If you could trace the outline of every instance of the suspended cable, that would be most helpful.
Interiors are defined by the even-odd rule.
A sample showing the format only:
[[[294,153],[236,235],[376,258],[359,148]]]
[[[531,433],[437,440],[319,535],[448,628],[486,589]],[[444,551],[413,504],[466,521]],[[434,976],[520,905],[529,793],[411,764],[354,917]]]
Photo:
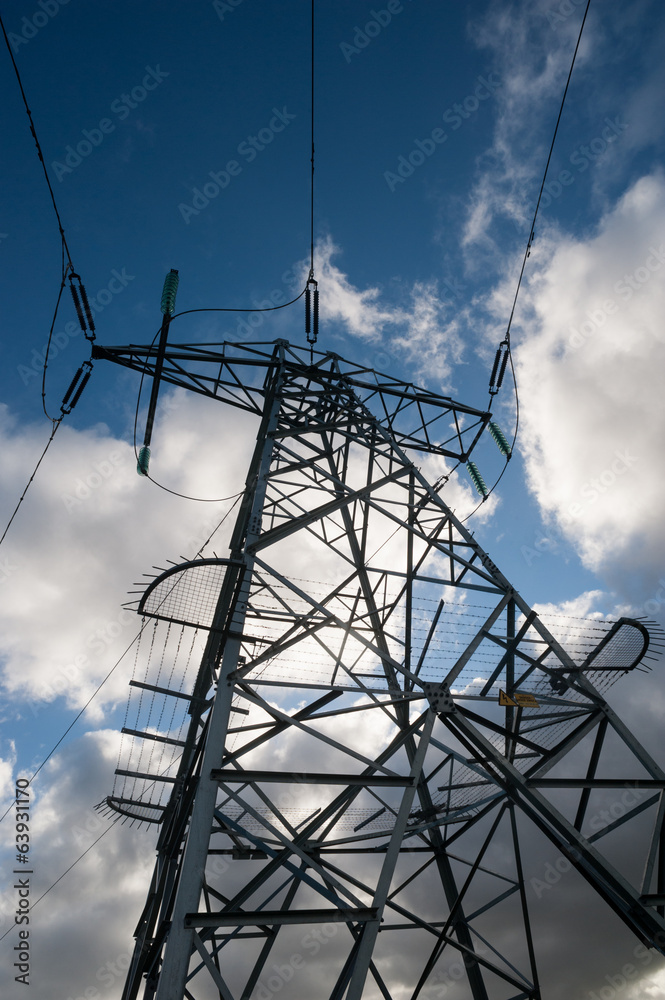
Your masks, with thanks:
[[[31,903],[30,911],[69,873],[100,841],[113,827],[120,818],[119,815],[97,838],[44,892],[35,901]],[[15,930],[15,926],[12,922],[8,929],[0,938],[0,942],[11,932]]]
[[[0,539],[0,546],[5,538],[13,521],[42,462],[53,440],[63,418],[61,417],[53,421],[53,427],[50,437],[22,494]]]
[[[510,344],[510,331],[527,259],[528,259],[535,236],[535,224],[548,172],[570,82],[590,5],[591,0],[587,0],[586,6],[579,32],[568,75],[555,127],[540,188],[525,252],[518,280],[513,303],[505,336],[506,341]]]
[[[78,280],[79,286],[77,290],[71,283],[72,293],[83,331],[87,335],[86,328],[80,308],[77,302],[77,291],[83,306],[91,335],[88,339],[94,339],[94,332],[95,328],[90,307],[85,290],[80,278],[76,273],[67,241],[64,228],[53,190],[43,154],[19,71],[3,20],[0,14],[0,26],[13,67],[29,122],[30,131],[33,137],[46,182],[57,221],[63,253],[67,258],[67,267],[63,266],[62,275],[63,284],[67,273],[71,271],[70,283],[74,277]],[[52,334],[51,329],[47,354]],[[61,287],[58,303],[62,292]]]
[[[146,372],[144,367],[140,381],[134,420],[133,445],[139,474],[164,491],[180,498],[197,502],[217,503],[240,498],[245,490],[230,496],[219,498],[203,498],[190,496],[165,486],[153,478],[149,473],[144,449],[146,445],[139,452],[137,445],[138,418],[142,388]],[[150,346],[152,347],[160,333],[161,329],[155,335]]]
[[[272,311],[282,309],[294,304],[305,294],[306,287],[300,291],[296,297],[283,304],[270,307],[242,308],[244,307],[210,307],[190,309],[179,312],[172,315],[171,320],[172,321],[188,314],[204,312],[235,312],[250,313]]]
[[[115,663],[68,727],[29,779],[29,785],[33,782],[35,778],[55,752],[105,684],[140,637],[148,624],[147,620],[141,627]],[[199,548],[193,559],[199,557],[214,535],[219,529],[233,510],[242,494],[239,494],[235,502],[223,516],[208,538]],[[0,818],[0,824],[14,805],[14,800]],[[170,590],[164,598],[165,601],[170,594]]]
[[[58,748],[81,717],[104,685],[112,675],[123,659],[139,638],[147,625],[147,622],[132,640],[98,686],[67,728],[29,779],[29,784],[31,784],[42,769]],[[6,811],[0,818],[1,823],[9,811],[13,806],[13,802]]]
[[[310,186],[310,277],[314,275],[314,180],[315,158],[314,133],[314,120],[315,75],[314,52],[315,54],[314,42],[314,0],[311,0],[311,112],[311,163]]]
[[[112,830],[116,823],[124,817],[117,815],[110,824],[76,860],[32,903],[30,908],[31,910],[79,863],[99,842],[102,838]],[[166,769],[160,773],[164,774],[179,760],[182,754],[180,754],[171,761]],[[0,936],[1,942],[9,933],[15,929],[15,925],[11,924],[8,930]],[[143,794],[147,791],[155,784],[158,779],[154,779],[144,790]],[[15,803],[12,803],[11,809]]]
[[[30,125],[30,130],[36,145],[38,157],[41,163],[55,213],[62,242],[69,264],[73,271],[73,265],[61,219],[48,173],[39,140],[37,136],[31,112],[23,86],[21,78],[1,15],[0,16],[0,25],[14,70]]]
[[[42,386],[41,390],[43,411],[46,417],[52,421],[56,419],[49,414],[46,407],[46,375],[51,343],[63,291],[65,286],[67,269],[65,266],[64,257],[65,249],[64,242],[61,241],[62,256],[61,271],[61,282],[57,298],[49,333],[44,359],[42,374]]]
[[[17,513],[65,415],[71,412],[80,398],[88,382],[92,372],[92,363],[88,361],[82,364],[71,382],[61,405],[61,416],[57,418],[48,417],[52,420],[52,431],[49,439],[23,491],[0,540],[1,546]],[[47,416],[45,405],[44,392],[42,390],[44,410]]]
[[[514,451],[519,429],[520,410],[518,389],[510,342],[510,333],[527,260],[530,254],[535,236],[535,225],[541,201],[570,83],[591,1],[587,0],[586,6],[580,27],[565,86],[551,142],[525,250],[505,335],[503,340],[497,349],[491,374],[489,388],[490,400],[500,390],[509,360],[515,399],[515,425],[513,437],[503,470],[493,485],[486,493],[478,505],[461,522],[468,520],[491,495],[504,475],[510,458]]]
[[[164,319],[160,328],[153,338],[150,347],[154,346],[156,340],[160,336],[160,348],[156,364],[143,447],[138,451],[137,445],[138,415],[143,384],[147,370],[147,361],[142,374],[138,392],[134,423],[134,449],[137,462],[137,472],[166,492],[178,497],[196,502],[205,502],[212,503],[223,502],[241,496],[242,492],[228,497],[218,498],[204,498],[187,495],[167,487],[153,478],[149,473],[150,443],[157,400],[157,388],[166,349],[166,339],[170,323],[179,318],[190,313],[207,312],[260,312],[273,311],[293,305],[306,293],[309,286],[309,282],[298,295],[290,301],[276,306],[245,309],[236,307],[210,307],[187,310],[177,313],[173,313],[177,283],[173,284],[168,302],[168,312],[164,313]],[[162,299],[162,309],[164,312],[166,287],[169,278],[167,274]],[[318,325],[318,292],[315,302],[316,320]],[[179,275],[175,269],[171,269],[170,276]]]
[[[61,416],[54,418],[48,412],[46,405],[46,375],[52,339],[67,273],[71,272],[70,285],[83,330],[88,339],[94,340],[94,322],[84,286],[75,271],[62,222],[38,137],[19,71],[3,20],[0,14],[0,26],[13,67],[29,122],[30,131],[34,140],[38,157],[40,161],[57,221],[60,236],[62,256],[61,269],[61,282],[50,328],[45,352],[42,379],[42,406],[45,416],[52,421],[52,433],[42,454],[24,490],[0,540],[1,545],[9,529],[64,416],[71,412],[80,397],[91,374],[92,366],[88,361],[88,369],[78,385],[74,386],[74,379],[70,386],[69,395],[71,399],[67,408],[68,396],[61,406]],[[89,336],[76,298],[77,292],[86,315],[90,332]],[[79,286],[76,290],[71,278],[77,278]],[[65,254],[68,261],[65,266]]]
[[[311,119],[310,123],[311,139],[310,205],[310,268],[306,288],[306,296],[305,303],[306,307],[305,326],[306,337],[310,347],[310,360],[313,365],[313,350],[318,338],[319,312],[319,295],[318,284],[314,277],[314,182],[315,160],[314,128],[315,122],[315,46],[314,23],[314,0],[311,0],[311,37],[310,41],[311,63],[310,95],[311,101]]]

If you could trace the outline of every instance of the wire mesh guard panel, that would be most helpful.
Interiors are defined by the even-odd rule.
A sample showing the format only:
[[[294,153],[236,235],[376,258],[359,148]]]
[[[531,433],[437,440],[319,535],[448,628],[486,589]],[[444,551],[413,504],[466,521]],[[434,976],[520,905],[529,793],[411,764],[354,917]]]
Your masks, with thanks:
[[[147,589],[139,605],[139,613],[173,622],[205,628],[212,628],[217,601],[229,560],[211,559],[201,559],[178,566],[158,577]]]
[[[189,721],[189,698],[204,640],[198,629],[144,620],[139,637],[122,732],[116,775],[112,792],[99,806],[102,813],[109,809],[127,818],[143,823],[161,823],[180,759]]]
[[[252,639],[243,646],[242,682],[252,686],[290,684],[295,692],[310,685],[349,692],[339,701],[357,711],[364,704],[387,693],[384,663],[376,648],[361,641],[373,633],[367,616],[358,612],[358,589],[344,589],[334,592],[322,582],[300,579],[276,580],[263,570],[255,579],[247,609],[247,630]],[[423,586],[410,607],[411,664],[424,660],[417,674],[423,682],[441,683],[481,629],[497,601],[480,604],[450,598],[437,614],[437,599],[425,596],[436,588]],[[533,694],[538,706],[520,709],[521,724],[529,733],[530,749],[513,747],[512,764],[523,773],[565,737],[591,709],[589,699],[580,691],[567,687],[563,696],[552,685],[552,675],[541,668],[529,670],[527,659],[515,674],[521,692]],[[505,724],[505,712],[499,703],[500,690],[507,685],[505,669],[495,675],[503,650],[498,653],[495,640],[484,638],[457,677],[450,691],[457,699],[482,701],[484,714],[498,725]],[[447,787],[432,792],[432,818],[456,823],[469,818],[495,794],[495,786],[462,763],[451,761]],[[396,663],[405,663],[407,618],[403,593],[394,585],[374,593],[382,620],[382,632],[388,652]],[[549,627],[566,637],[569,651],[580,665],[609,633],[613,622],[552,619]],[[370,803],[362,810],[357,800],[352,820],[345,811],[334,830],[351,829],[367,824],[367,830],[390,830],[396,813]],[[516,617],[515,632],[524,632],[515,655],[542,656],[542,667],[561,668],[561,663],[535,628],[526,626],[524,616]],[[293,817],[293,823],[302,822],[318,804],[311,798]],[[423,711],[422,691],[417,686],[410,694],[412,711]],[[489,742],[504,754],[505,733],[488,733]],[[351,619],[356,610],[355,634],[350,636],[335,623]],[[493,633],[507,635],[507,614],[505,610],[495,623]],[[330,620],[322,624],[312,608],[312,600],[324,606]],[[598,672],[605,691],[617,680],[620,674]],[[247,829],[258,829],[261,822],[246,815]],[[307,599],[290,588],[308,588]],[[372,756],[377,748],[364,744],[364,752]],[[414,808],[414,823],[422,818],[420,811]],[[228,815],[235,816],[236,807],[230,802]],[[267,814],[259,803],[257,813]],[[298,621],[300,632],[291,625]]]
[[[630,670],[638,664],[645,654],[649,645],[649,633],[643,624],[634,620],[623,618],[614,623],[610,631],[597,648],[590,653],[582,667],[591,671],[597,676],[596,672],[607,670],[617,671]]]
[[[331,619],[347,621],[358,601],[358,590],[342,588],[331,597],[329,584],[297,578],[285,583],[262,571],[253,580],[247,614],[247,634],[243,648],[243,679],[245,683],[350,688],[364,698],[385,690],[385,674],[380,656],[356,637],[342,632],[332,620],[308,635],[304,625],[312,616],[312,601],[323,601]],[[129,722],[118,768],[160,776],[163,780],[125,776],[113,789],[112,801],[119,811],[138,819],[159,822],[170,788],[168,781],[177,764],[187,716],[187,703],[171,696],[132,687],[128,708]],[[422,586],[410,609],[412,658],[428,653],[419,674],[423,681],[441,682],[488,618],[493,605],[449,599],[437,614],[437,628],[432,632],[438,601],[426,595],[435,588]],[[184,564],[155,579],[140,604],[144,613],[175,622],[195,618],[197,624],[209,629],[226,565],[217,559]],[[521,710],[523,732],[530,732],[531,753],[514,753],[513,764],[524,772],[570,731],[588,708],[588,700],[578,691],[567,689],[564,699],[557,697],[550,674],[535,669],[520,683],[520,691],[533,693],[539,705]],[[194,629],[153,624],[144,680],[188,693],[193,683],[192,654],[199,639]],[[578,665],[591,659],[595,668],[601,656],[592,657],[599,645],[616,666],[618,650],[623,650],[629,667],[639,638],[639,649],[643,651],[643,634],[628,622],[619,623],[554,619],[548,624],[563,636]],[[432,794],[432,817],[448,816],[453,823],[469,817],[494,794],[492,783],[458,762],[450,762],[447,785]],[[499,692],[506,683],[504,673],[491,680],[498,660],[496,644],[486,637],[471,656],[451,689],[455,697],[485,699],[490,716],[500,723]],[[394,586],[377,593],[390,654],[399,662],[404,662],[406,614],[403,595]],[[338,830],[390,830],[395,811],[358,803],[338,819]],[[256,813],[286,831],[286,813],[295,826],[318,808],[314,799],[292,806],[280,817],[259,802]],[[224,815],[236,820],[243,814],[245,829],[259,831],[263,821],[247,814],[242,807],[229,802]],[[520,648],[533,655],[545,642],[533,628],[525,628]],[[618,679],[618,672],[605,673],[600,669],[593,672],[605,690]],[[503,753],[505,738],[501,733],[489,733],[489,741]],[[230,752],[242,738],[242,724],[231,738]],[[496,632],[507,632],[505,611],[496,624]],[[561,667],[551,651],[542,664]],[[355,629],[369,633],[367,622],[358,621]],[[412,697],[420,709],[422,695],[415,691]],[[525,620],[518,616],[515,627],[519,633]],[[139,731],[158,738],[141,739]],[[416,808],[414,823],[423,817]],[[307,586],[307,599],[298,592]],[[292,626],[302,622],[301,634]]]
[[[352,574],[347,582],[308,579],[279,573],[263,562],[251,576],[234,686],[234,706],[248,714],[232,716],[220,758],[219,782],[199,914],[190,919],[221,921],[213,929],[197,928],[200,942],[223,970],[232,997],[260,996],[259,988],[246,993],[249,970],[265,947],[277,967],[305,950],[305,940],[326,948],[322,984],[300,980],[297,993],[284,989],[284,996],[331,997],[363,923],[339,918],[339,898],[355,913],[369,912],[387,846],[396,829],[411,763],[404,734],[409,727],[417,749],[427,712],[421,684],[440,684],[473,646],[450,688],[457,703],[477,709],[489,745],[522,776],[534,773],[579,725],[592,721],[595,705],[575,685],[557,689],[562,662],[546,635],[559,633],[572,658],[569,674],[593,659],[594,650],[610,648],[614,664],[634,626],[551,618],[545,631],[521,612],[511,621],[507,604],[488,627],[486,623],[505,598],[497,594],[461,594],[453,588],[420,581],[413,586],[409,607],[400,581],[384,573],[369,598]],[[427,780],[409,808],[400,840],[400,853],[373,958],[376,980],[402,978],[394,963],[397,955],[412,986],[424,977],[428,997],[460,954],[442,948],[454,939],[510,979],[514,992],[490,990],[490,997],[534,996],[522,931],[497,939],[497,927],[522,927],[521,874],[516,845],[516,821],[505,793],[482,753],[475,757],[437,720],[427,756]],[[188,702],[151,690],[158,687],[190,694],[203,637],[195,627],[174,624],[196,602],[208,600],[206,612],[197,618],[209,628],[225,567],[214,561],[173,568],[149,586],[143,606],[158,615],[167,610],[172,621],[147,624],[134,677],[153,688],[133,688],[121,769],[135,774],[121,776],[109,805],[136,821],[159,821],[178,762]],[[208,965],[193,953],[186,995],[209,1000]],[[464,885],[464,931],[442,903],[442,884]],[[532,695],[536,703],[514,711],[500,707],[500,691]],[[506,681],[505,639],[517,635],[512,688]],[[315,927],[274,925],[285,909],[294,923],[311,912]],[[408,663],[420,684],[403,675],[391,689],[390,668]],[[620,670],[590,670],[606,688],[620,677]],[[594,819],[609,793],[601,789],[592,800]],[[226,909],[246,925],[224,925]],[[500,974],[483,967],[487,982],[496,985]],[[510,739],[507,719],[513,711],[517,738]],[[628,639],[625,663],[630,666],[636,644]],[[140,730],[173,742],[165,743],[135,735]],[[291,850],[289,865],[279,866],[274,859]],[[653,814],[655,795],[638,801]],[[366,996],[382,994],[373,984]]]

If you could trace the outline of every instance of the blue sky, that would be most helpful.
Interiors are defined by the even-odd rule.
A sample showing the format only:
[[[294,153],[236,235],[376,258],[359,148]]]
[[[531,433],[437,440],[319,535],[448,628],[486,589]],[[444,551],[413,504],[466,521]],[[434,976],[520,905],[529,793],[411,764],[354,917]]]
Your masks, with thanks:
[[[504,335],[549,145],[584,8],[580,0],[338,2],[316,4],[315,179],[316,274],[322,294],[319,346],[484,408],[494,351]],[[310,4],[296,0],[28,2],[5,0],[2,9],[76,268],[94,302],[99,344],[150,343],[159,325],[161,284],[170,267],[180,269],[178,309],[279,305],[302,290],[309,262]],[[665,20],[660,0],[592,0],[511,332],[522,416],[516,452],[495,494],[472,519],[472,530],[529,602],[572,615],[635,613],[665,620],[665,535],[662,523],[665,200],[663,113]],[[122,606],[133,583],[166,559],[192,555],[229,505],[181,501],[136,476],[132,439],[138,384],[133,374],[100,361],[76,410],[66,418],[0,551],[1,788],[11,796],[14,776],[34,771],[132,639],[136,626]],[[41,401],[42,358],[60,282],[60,236],[8,53],[0,61],[4,158],[0,224],[3,312],[0,377],[0,502],[4,527],[51,432]],[[121,977],[103,985],[95,971],[128,949],[127,927],[141,903],[152,836],[117,830],[42,903],[42,963],[48,961],[56,996],[76,998],[93,985],[106,1000],[119,996]],[[127,657],[35,784],[44,889],[102,830],[91,807],[109,790],[131,663]],[[202,401],[166,393],[155,427],[152,474],[167,486],[199,497],[226,497],[241,488],[252,427],[242,418],[225,427]],[[198,313],[173,322],[170,339],[182,343],[239,339],[305,341],[302,301],[248,328],[248,313]],[[57,414],[64,389],[89,353],[69,298],[62,298],[46,380],[47,410]],[[657,671],[617,687],[622,713],[657,756],[665,689]],[[106,938],[72,974],[82,922],[65,905],[86,884],[94,885]],[[615,966],[606,961],[578,958],[579,997],[602,986]],[[502,472],[502,459],[488,435],[474,457],[488,484]],[[509,438],[515,426],[515,396],[507,378],[493,410]],[[463,516],[477,501],[464,474],[449,484],[449,503]],[[114,895],[102,874],[121,864],[125,889]],[[629,962],[633,944],[611,924],[623,956]]]

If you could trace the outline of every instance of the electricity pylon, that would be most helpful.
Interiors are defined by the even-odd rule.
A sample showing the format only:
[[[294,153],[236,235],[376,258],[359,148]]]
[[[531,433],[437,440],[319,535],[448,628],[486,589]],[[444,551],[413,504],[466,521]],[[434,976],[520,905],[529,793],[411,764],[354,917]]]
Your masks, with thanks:
[[[175,564],[152,581],[139,601],[139,614],[206,636],[196,680],[185,693],[148,681],[134,685],[169,705],[187,703],[188,719],[184,740],[153,724],[125,732],[146,745],[176,748],[181,756],[165,767],[119,769],[135,791],[108,797],[107,805],[128,816],[159,825],[157,860],[122,998],[268,1000],[273,997],[339,1000],[404,997],[537,998],[541,996],[523,865],[524,835],[539,830],[642,941],[665,952],[665,773],[612,711],[601,693],[623,672],[636,668],[648,651],[649,633],[642,622],[595,623],[566,650],[509,582],[442,498],[443,469],[466,461],[489,423],[490,414],[338,358],[276,343],[95,348],[96,355],[253,414],[259,426],[228,555]],[[623,867],[616,857],[625,833],[630,835],[630,861]],[[628,787],[633,793],[629,805],[615,804]]]

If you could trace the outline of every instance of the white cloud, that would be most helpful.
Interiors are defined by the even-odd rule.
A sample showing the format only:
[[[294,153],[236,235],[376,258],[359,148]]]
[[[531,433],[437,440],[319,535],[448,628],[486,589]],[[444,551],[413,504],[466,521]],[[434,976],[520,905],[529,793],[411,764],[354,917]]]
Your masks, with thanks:
[[[154,830],[141,830],[117,823],[114,828],[92,808],[101,796],[100,789],[109,783],[117,757],[118,733],[102,731],[88,734],[68,746],[48,764],[39,781],[30,790],[31,882],[33,910],[30,914],[30,984],[37,997],[46,997],[42,984],[48,984],[49,997],[96,997],[100,1000],[119,1000],[133,944],[131,935],[143,904],[154,857]],[[7,958],[19,940],[13,921],[17,893],[9,879],[5,879],[0,898],[0,933],[10,932],[1,945]],[[11,985],[15,972],[11,960],[3,963],[0,979],[4,996],[19,996],[19,988]],[[38,903],[37,899],[108,829],[102,840]],[[15,832],[11,813],[1,827],[6,852],[10,849]],[[11,858],[5,853],[6,870],[11,869]]]
[[[164,558],[192,557],[231,504],[197,504],[171,496],[137,475],[133,448],[100,425],[81,432],[63,424],[3,544],[0,650],[5,694],[13,701],[29,700],[24,710],[38,712],[59,695],[65,696],[70,707],[81,707],[139,629],[139,618],[122,608],[132,587],[153,564],[163,564]],[[224,497],[242,490],[254,422],[243,413],[201,399],[177,394],[166,396],[157,416],[151,474],[171,488],[193,496]],[[1,489],[4,509],[9,509],[24,486],[31,461],[43,448],[44,426],[38,425],[17,430],[4,407],[0,435],[5,469]],[[126,695],[126,669],[121,669],[90,709],[99,717],[107,703]],[[223,425],[233,425],[234,434],[224,434],[224,450],[213,447]],[[224,546],[223,536],[216,536],[214,545]]]
[[[544,514],[554,519],[580,552],[583,563],[616,587],[623,598],[639,602],[649,597],[665,563],[665,534],[659,512],[664,476],[658,461],[665,429],[665,412],[660,404],[665,343],[662,324],[665,301],[665,244],[661,243],[665,213],[665,181],[660,174],[645,177],[633,185],[599,224],[597,235],[582,240],[554,236],[530,279],[521,307],[528,314],[523,341],[515,352],[523,416],[520,444],[525,458],[529,484]]]
[[[639,954],[641,960],[639,965],[628,964],[612,976],[610,981],[614,979],[615,987],[622,988],[622,981],[628,989],[625,1000],[660,1000],[665,994],[665,969],[651,969],[652,953],[645,957],[641,950]]]
[[[452,316],[450,302],[440,296],[437,281],[416,282],[402,294],[401,302],[389,303],[382,289],[376,286],[359,289],[333,260],[342,253],[329,235],[317,244],[315,252],[315,272],[320,292],[321,325],[340,323],[346,333],[372,344],[381,344],[382,352],[388,352],[389,358],[378,357],[376,367],[380,369],[402,370],[404,376],[437,388],[448,385],[454,364],[460,362],[463,352],[459,314]],[[300,262],[303,284],[308,272],[308,263]]]
[[[583,11],[575,10],[575,16],[566,19],[555,33],[547,17],[552,5],[548,0],[536,3],[492,4],[486,16],[471,23],[470,32],[475,44],[489,53],[502,85],[495,91],[498,110],[492,145],[479,159],[477,177],[468,200],[467,220],[461,244],[477,255],[478,250],[498,251],[492,229],[494,221],[509,219],[522,228],[528,227],[535,203],[535,179],[544,169],[548,147],[569,68]],[[577,57],[575,71],[578,77],[590,52],[591,44],[588,31],[583,37]],[[468,257],[469,266],[473,266],[473,257]]]
[[[400,309],[390,309],[380,303],[381,290],[377,287],[371,287],[361,291],[350,282],[347,276],[333,261],[333,257],[341,252],[329,236],[324,240],[318,243],[315,256],[315,272],[320,285],[321,313],[326,321],[341,322],[350,334],[372,341],[378,340],[386,326],[402,323],[406,314]]]
[[[449,306],[439,298],[436,282],[431,281],[427,283],[416,282],[411,294],[412,302],[411,310],[405,317],[407,328],[406,333],[392,337],[391,349],[402,356],[413,370],[415,379],[426,384],[441,386],[448,385],[452,373],[453,365],[461,361],[463,350],[463,343],[460,333],[460,321],[459,316],[448,318]]]

